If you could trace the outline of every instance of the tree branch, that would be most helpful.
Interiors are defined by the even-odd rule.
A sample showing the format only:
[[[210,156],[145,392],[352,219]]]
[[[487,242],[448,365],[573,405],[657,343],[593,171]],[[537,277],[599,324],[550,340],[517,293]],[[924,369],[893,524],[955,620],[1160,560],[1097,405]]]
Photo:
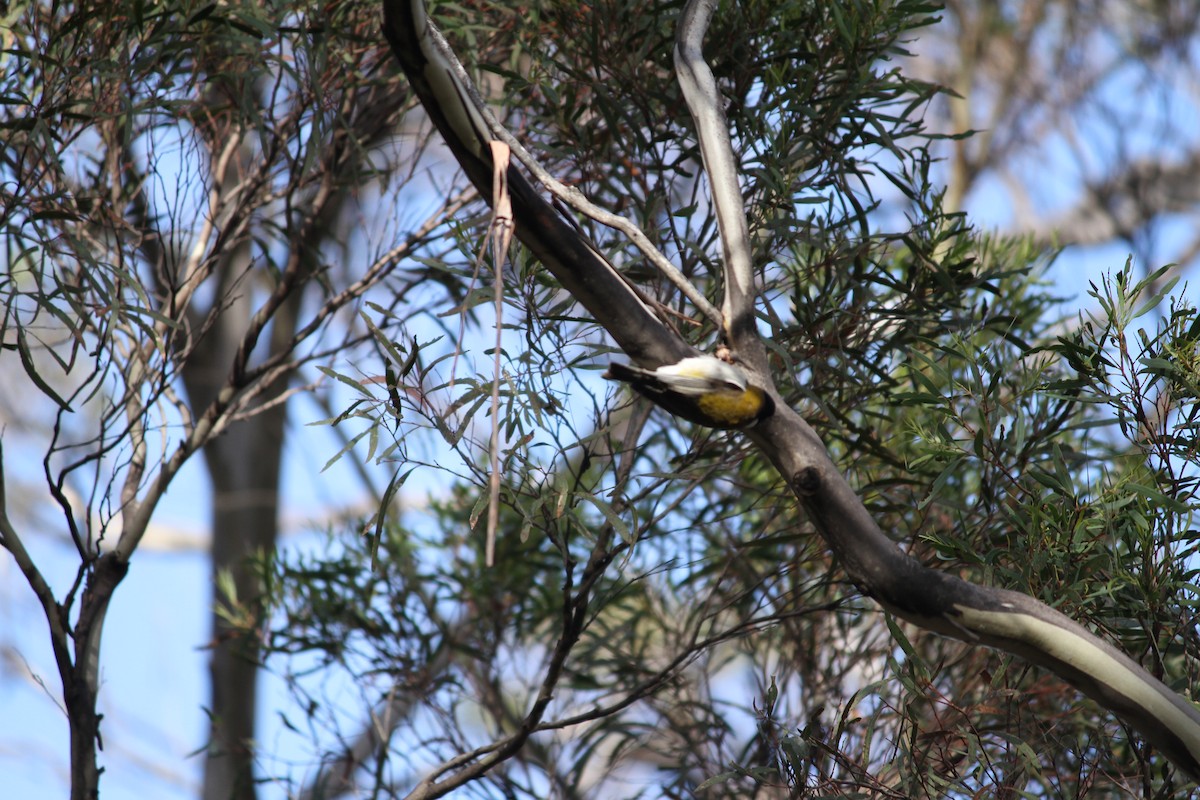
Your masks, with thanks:
[[[765,354],[755,333],[755,293],[749,233],[738,176],[738,165],[729,134],[723,101],[712,72],[702,57],[702,44],[716,6],[715,0],[692,0],[686,5],[679,23],[674,54],[677,77],[689,109],[695,121],[704,169],[709,181],[724,253],[724,271],[723,330],[731,346],[739,353],[744,347],[753,358],[750,364],[762,373],[767,373]]]
[[[41,605],[49,626],[51,643],[59,673],[64,679],[71,674],[72,664],[67,644],[68,636],[63,615],[52,590],[25,547],[21,537],[13,525],[8,512],[6,484],[3,456],[3,442],[0,438],[0,545],[10,552]]]

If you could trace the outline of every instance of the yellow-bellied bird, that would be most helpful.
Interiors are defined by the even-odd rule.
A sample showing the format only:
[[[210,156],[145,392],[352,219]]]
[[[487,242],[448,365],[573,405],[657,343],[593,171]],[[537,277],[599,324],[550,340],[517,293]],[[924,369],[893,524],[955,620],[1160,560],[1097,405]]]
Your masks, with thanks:
[[[634,389],[671,413],[698,424],[719,429],[732,429],[750,427],[775,412],[774,401],[762,388],[753,384],[746,372],[737,366],[710,355],[689,358],[651,370],[613,362],[603,377],[629,383]]]

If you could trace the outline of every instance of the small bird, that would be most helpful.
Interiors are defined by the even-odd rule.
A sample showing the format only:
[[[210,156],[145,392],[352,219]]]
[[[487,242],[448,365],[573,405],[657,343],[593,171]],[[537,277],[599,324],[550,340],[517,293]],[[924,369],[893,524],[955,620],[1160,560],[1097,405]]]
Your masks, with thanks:
[[[698,424],[719,429],[732,429],[750,427],[774,413],[775,407],[773,400],[763,389],[750,383],[748,375],[739,367],[710,355],[701,355],[650,370],[626,364],[612,363],[603,377],[629,383],[634,389],[671,413]]]

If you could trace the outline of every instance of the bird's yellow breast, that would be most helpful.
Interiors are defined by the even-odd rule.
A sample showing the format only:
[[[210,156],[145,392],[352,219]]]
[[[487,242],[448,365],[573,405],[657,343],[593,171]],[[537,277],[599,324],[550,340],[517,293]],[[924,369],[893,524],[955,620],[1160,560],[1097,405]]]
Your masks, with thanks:
[[[765,395],[761,389],[751,386],[744,391],[720,390],[707,393],[697,398],[697,405],[703,414],[724,425],[738,427],[746,424],[756,419],[762,411],[765,403]]]

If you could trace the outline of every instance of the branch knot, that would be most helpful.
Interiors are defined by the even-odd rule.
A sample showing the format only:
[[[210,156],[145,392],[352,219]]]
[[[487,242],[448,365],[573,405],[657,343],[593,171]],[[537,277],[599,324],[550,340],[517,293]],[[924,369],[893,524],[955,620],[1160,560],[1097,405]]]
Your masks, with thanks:
[[[822,482],[820,471],[816,466],[808,466],[798,471],[792,475],[791,482],[795,492],[799,495],[807,497],[815,495],[821,488]]]

